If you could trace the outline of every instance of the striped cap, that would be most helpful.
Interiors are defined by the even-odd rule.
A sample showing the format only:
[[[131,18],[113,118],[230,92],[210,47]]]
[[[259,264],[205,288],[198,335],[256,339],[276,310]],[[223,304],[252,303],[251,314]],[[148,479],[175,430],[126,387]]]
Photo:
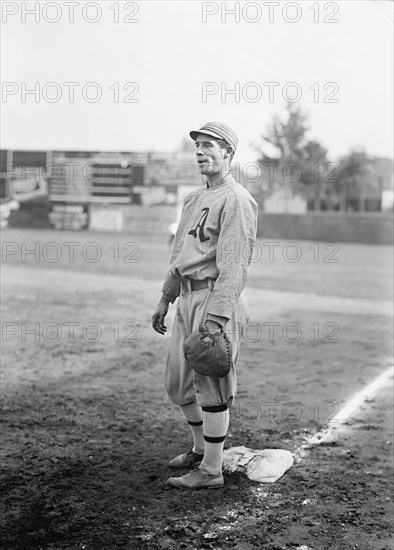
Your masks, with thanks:
[[[189,133],[190,137],[194,140],[196,140],[197,134],[200,133],[208,135],[218,139],[222,139],[228,143],[232,148],[234,154],[238,145],[238,137],[236,133],[228,126],[226,124],[215,121],[204,124],[199,130],[194,130]]]

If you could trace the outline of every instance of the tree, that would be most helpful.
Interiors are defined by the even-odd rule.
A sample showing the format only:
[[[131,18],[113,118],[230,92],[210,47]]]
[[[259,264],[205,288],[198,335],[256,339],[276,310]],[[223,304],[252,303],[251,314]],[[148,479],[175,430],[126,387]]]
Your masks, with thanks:
[[[335,173],[335,164],[328,162],[328,150],[315,140],[311,140],[306,143],[303,151],[301,187],[300,192],[310,198],[313,198],[315,211],[321,211],[321,202],[323,199],[326,203],[331,204],[331,189],[335,181],[333,173]],[[330,173],[330,165],[333,165],[334,169]]]
[[[287,106],[287,120],[283,121],[278,115],[275,116],[272,123],[268,128],[266,134],[262,136],[263,140],[274,146],[282,158],[287,157],[297,157],[305,144],[306,140],[305,136],[309,129],[306,125],[307,117],[294,104],[290,103]]]
[[[360,210],[364,209],[363,201],[365,188],[368,182],[368,178],[371,172],[371,164],[367,155],[363,149],[349,151],[350,153],[340,158],[338,165],[338,180],[337,191],[340,197],[340,210],[346,210],[350,200],[360,201]],[[354,204],[357,210],[359,205]]]
[[[293,195],[300,195],[307,199],[314,198],[314,210],[320,210],[322,198],[326,199],[331,182],[324,181],[328,163],[327,150],[316,140],[308,140],[309,127],[307,123],[307,117],[296,104],[288,103],[285,119],[275,116],[262,138],[264,142],[258,161],[262,169],[264,183],[266,188],[269,192],[278,187],[291,190]],[[272,178],[273,171],[269,172],[267,168],[272,163],[277,163],[276,178]],[[270,154],[266,153],[267,145],[272,149]]]

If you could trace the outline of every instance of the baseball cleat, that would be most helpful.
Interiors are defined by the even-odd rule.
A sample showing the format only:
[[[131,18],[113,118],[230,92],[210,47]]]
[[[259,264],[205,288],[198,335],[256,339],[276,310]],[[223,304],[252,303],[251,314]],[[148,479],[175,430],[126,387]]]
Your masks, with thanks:
[[[203,472],[200,468],[196,468],[190,472],[180,477],[172,477],[167,480],[166,484],[175,487],[185,489],[201,489],[205,488],[212,489],[219,488],[223,487],[224,483],[224,479],[221,473],[213,475],[207,474]]]
[[[180,455],[169,461],[169,466],[172,468],[189,468],[198,466],[202,460],[204,455],[196,453],[192,450],[187,453]]]

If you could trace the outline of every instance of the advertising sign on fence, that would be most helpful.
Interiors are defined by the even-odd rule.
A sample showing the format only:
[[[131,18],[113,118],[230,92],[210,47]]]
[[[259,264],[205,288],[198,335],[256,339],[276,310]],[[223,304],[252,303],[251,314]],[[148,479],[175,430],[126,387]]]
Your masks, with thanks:
[[[90,207],[90,214],[89,229],[100,231],[122,231],[123,227],[123,211],[121,206],[107,205],[96,205],[92,204]]]
[[[80,204],[53,204],[51,211],[49,214],[49,223],[54,226],[55,229],[64,230],[79,230],[86,229],[88,225],[88,206]]]

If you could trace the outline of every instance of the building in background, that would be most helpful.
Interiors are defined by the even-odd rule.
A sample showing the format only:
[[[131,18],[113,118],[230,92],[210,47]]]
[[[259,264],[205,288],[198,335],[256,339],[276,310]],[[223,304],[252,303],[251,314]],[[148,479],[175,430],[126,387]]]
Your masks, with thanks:
[[[264,212],[269,213],[305,214],[307,211],[307,202],[304,198],[297,195],[293,195],[288,189],[276,189],[264,200]]]
[[[201,184],[201,177],[196,168],[194,152],[179,151],[166,153],[148,152],[41,151],[9,151],[1,150],[1,171],[0,196],[4,212],[4,219],[8,220],[11,212],[5,204],[16,198],[22,206],[18,215],[14,217],[17,224],[23,226],[44,227],[49,224],[57,229],[82,229],[86,228],[121,231],[124,227],[123,218],[130,218],[128,206],[144,206],[173,205],[174,214],[169,216],[175,220],[175,210],[177,202],[177,189],[181,186],[193,186]]]
[[[393,159],[389,158],[384,158],[368,157],[368,172],[360,180],[357,188],[349,190],[345,195],[344,201],[347,211],[375,212],[384,211],[388,212],[393,210]]]
[[[260,177],[251,184],[249,189],[254,195],[265,212],[269,213],[298,214],[315,211],[358,212],[393,212],[393,159],[367,156],[363,173],[346,179],[341,177],[340,166],[334,163],[320,174],[316,184],[305,186],[296,180],[291,182],[291,177],[286,178],[286,165],[281,164],[280,160],[273,162],[271,167],[263,166],[261,170]]]
[[[165,225],[176,221],[176,210],[180,203],[180,189],[183,196],[189,185],[191,190],[204,182],[196,167],[194,150],[183,150],[171,152],[31,151],[19,151],[1,150],[0,195],[5,226],[10,217],[13,224],[29,227],[44,227],[51,226],[57,229],[90,229],[119,231],[148,222],[145,212],[145,221],[139,218],[143,214],[133,208],[137,206],[153,206],[172,207],[162,218]],[[368,157],[367,171],[357,181],[337,182],[333,184],[329,204],[323,195],[319,202],[319,211],[358,212],[393,212],[393,159]],[[260,204],[260,208],[266,213],[303,215],[316,210],[316,201],[312,198],[316,190],[313,186],[303,194],[282,179],[280,165],[273,180],[268,181],[269,171],[265,169],[257,178],[237,163],[232,170],[235,179],[247,187]],[[157,208],[151,219],[153,225],[158,214]],[[13,210],[6,205],[12,201]]]

